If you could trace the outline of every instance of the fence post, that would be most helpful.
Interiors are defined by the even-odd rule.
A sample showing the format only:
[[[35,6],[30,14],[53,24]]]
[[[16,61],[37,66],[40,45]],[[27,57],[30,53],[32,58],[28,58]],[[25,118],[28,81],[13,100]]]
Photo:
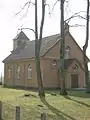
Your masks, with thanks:
[[[41,116],[41,120],[46,120],[46,113],[42,113]]]
[[[20,120],[20,106],[16,106],[16,120]]]
[[[2,101],[0,101],[0,120],[2,120]]]

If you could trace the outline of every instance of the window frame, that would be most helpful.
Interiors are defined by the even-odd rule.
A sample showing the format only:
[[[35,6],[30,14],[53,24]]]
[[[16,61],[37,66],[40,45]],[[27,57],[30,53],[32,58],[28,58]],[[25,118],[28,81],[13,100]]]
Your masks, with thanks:
[[[11,67],[8,67],[8,77],[9,79],[12,78],[12,71]]]
[[[65,57],[63,58],[67,59],[70,59],[70,53],[71,49],[69,45],[68,44],[65,48]],[[67,54],[67,50],[68,52],[68,57]]]
[[[79,67],[78,66],[77,64],[74,64],[73,68],[72,66],[72,71],[75,72],[77,72]]]
[[[56,69],[57,67],[57,62],[54,58],[54,60],[52,60],[52,69]]]
[[[68,44],[65,48],[65,50],[68,49],[66,50],[71,50],[70,46]]]
[[[27,76],[28,80],[31,80],[32,78],[32,67],[30,63],[27,68]]]
[[[17,65],[16,74],[17,72],[17,79],[20,80],[20,74],[21,70],[20,65]],[[18,70],[18,68],[19,68],[19,69]]]

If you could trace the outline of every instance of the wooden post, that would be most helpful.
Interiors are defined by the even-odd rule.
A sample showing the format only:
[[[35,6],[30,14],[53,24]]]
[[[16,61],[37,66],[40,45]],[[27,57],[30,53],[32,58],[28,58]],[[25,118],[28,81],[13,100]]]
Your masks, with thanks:
[[[46,120],[46,113],[42,113],[41,116],[41,120]]]
[[[2,101],[0,101],[0,120],[2,120]]]
[[[16,106],[16,120],[20,120],[20,106]]]

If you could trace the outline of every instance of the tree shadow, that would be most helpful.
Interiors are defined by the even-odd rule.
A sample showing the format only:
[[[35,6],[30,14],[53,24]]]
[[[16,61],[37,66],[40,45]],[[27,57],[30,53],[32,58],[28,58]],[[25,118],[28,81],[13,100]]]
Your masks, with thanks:
[[[69,95],[71,96],[84,98],[90,98],[90,93],[86,93],[85,91],[80,91],[78,90],[76,91],[72,90],[74,91],[69,91]]]
[[[78,100],[72,98],[67,95],[68,96],[63,96],[64,98],[72,101],[82,105],[86,107],[90,108],[90,105]]]
[[[90,98],[90,93],[88,93],[84,90],[76,90],[70,89],[72,90],[67,90],[69,95],[75,97],[86,98]],[[49,90],[45,91],[45,93],[55,96],[60,95],[60,90]]]
[[[48,109],[52,111],[52,112],[58,116],[59,120],[67,120],[68,117],[70,120],[76,120],[76,119],[72,117],[61,111],[49,104],[45,99],[46,98],[40,98],[42,103],[47,107],[48,107]]]

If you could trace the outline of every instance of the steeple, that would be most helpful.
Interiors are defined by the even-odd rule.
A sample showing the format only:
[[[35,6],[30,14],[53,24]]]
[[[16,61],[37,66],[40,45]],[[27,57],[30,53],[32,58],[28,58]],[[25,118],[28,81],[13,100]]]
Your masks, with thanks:
[[[29,40],[29,39],[22,30],[18,35],[17,33],[17,35],[13,40],[13,50],[14,50],[18,48],[23,44],[26,44]]]

